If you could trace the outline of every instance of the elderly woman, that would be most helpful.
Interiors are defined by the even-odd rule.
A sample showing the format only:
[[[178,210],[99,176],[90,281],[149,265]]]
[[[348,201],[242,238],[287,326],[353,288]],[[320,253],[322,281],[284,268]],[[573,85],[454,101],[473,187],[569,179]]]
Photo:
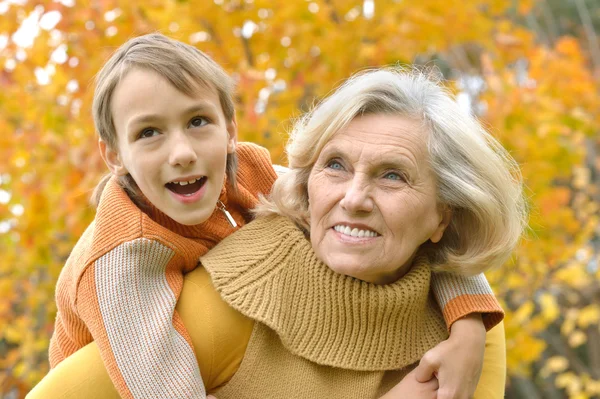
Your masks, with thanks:
[[[353,77],[296,125],[287,148],[291,169],[276,182],[270,198],[257,210],[258,218],[228,238],[201,259],[204,266],[187,275],[178,309],[192,338],[208,392],[220,398],[381,398],[436,398],[437,381],[419,382],[412,371],[427,351],[447,338],[447,332],[441,312],[430,293],[431,273],[445,272],[470,275],[504,263],[517,242],[525,224],[525,210],[518,168],[507,152],[449,97],[444,90],[421,74],[392,69],[364,72]],[[93,343],[59,365],[33,393],[39,398],[60,386],[62,397],[114,397],[112,386]],[[504,374],[503,330],[489,332],[483,374],[474,398],[503,398]],[[79,380],[72,378],[83,365],[87,368]]]

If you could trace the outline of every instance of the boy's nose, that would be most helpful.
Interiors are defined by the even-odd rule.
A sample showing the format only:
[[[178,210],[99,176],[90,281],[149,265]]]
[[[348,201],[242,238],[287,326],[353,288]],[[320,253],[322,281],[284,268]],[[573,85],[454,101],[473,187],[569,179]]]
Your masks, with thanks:
[[[169,157],[169,161],[170,165],[175,166],[181,166],[185,167],[190,165],[194,163],[197,159],[196,153],[189,139],[183,135],[176,135],[180,137],[173,137],[170,144],[171,147]]]

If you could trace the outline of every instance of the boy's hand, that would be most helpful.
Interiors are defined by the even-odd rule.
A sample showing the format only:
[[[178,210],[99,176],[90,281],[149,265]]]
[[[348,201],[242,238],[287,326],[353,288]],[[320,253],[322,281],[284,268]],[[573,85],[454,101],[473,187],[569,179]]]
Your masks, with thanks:
[[[430,350],[424,355],[415,371],[417,380],[421,382],[428,381],[436,376],[439,381],[439,388],[436,399],[467,399],[472,398],[478,383],[482,371],[486,332],[480,314],[470,314],[452,324],[450,337]]]
[[[405,376],[400,383],[399,383],[379,399],[435,399],[439,396],[436,396],[438,388],[438,382],[435,377],[425,382],[419,382],[416,378],[416,369]]]

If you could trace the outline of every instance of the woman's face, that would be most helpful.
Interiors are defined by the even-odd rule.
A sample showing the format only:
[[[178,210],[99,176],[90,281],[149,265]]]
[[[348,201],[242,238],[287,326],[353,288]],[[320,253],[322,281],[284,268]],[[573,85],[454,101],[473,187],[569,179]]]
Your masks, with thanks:
[[[369,282],[381,284],[394,282],[409,270],[413,258],[419,246],[428,240],[439,242],[450,219],[450,213],[437,205],[435,178],[429,166],[425,132],[415,121],[400,116],[376,114],[357,117],[326,144],[312,170],[308,182],[310,222],[310,239],[317,256],[334,271]]]

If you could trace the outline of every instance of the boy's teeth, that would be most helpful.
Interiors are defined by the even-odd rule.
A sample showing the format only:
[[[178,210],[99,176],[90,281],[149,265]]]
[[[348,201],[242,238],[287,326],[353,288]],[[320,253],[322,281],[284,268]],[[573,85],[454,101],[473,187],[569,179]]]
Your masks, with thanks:
[[[362,238],[365,237],[369,238],[378,236],[379,234],[373,231],[367,230],[363,230],[356,228],[352,229],[348,226],[340,225],[336,225],[335,227],[334,225],[334,230],[342,234],[354,237]]]
[[[193,179],[189,181],[187,181],[173,182],[176,184],[180,184],[178,185],[184,186],[186,185],[195,183],[195,182],[200,179]]]

